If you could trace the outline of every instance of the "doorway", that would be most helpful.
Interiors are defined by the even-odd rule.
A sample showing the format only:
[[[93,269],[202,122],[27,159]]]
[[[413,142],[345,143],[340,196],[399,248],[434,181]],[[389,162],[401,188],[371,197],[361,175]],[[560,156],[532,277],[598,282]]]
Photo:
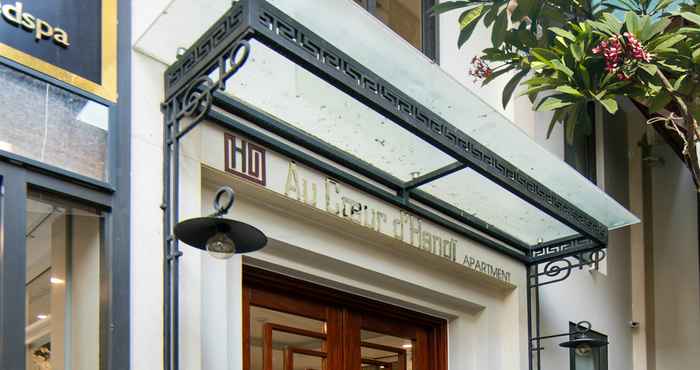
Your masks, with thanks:
[[[446,320],[277,274],[244,265],[243,284],[244,344],[243,369],[251,370],[447,370],[447,357]]]

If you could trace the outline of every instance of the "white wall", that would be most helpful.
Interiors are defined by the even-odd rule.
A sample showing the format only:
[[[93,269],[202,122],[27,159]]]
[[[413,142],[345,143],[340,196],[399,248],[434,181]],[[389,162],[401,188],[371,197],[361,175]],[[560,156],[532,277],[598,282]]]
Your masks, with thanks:
[[[611,231],[609,238],[606,273],[585,270],[575,270],[567,281],[541,288],[541,297],[542,335],[546,335],[567,332],[569,323],[584,320],[591,321],[594,330],[608,335],[610,343],[608,349],[609,369],[632,369],[632,330],[627,326],[631,318],[631,297],[629,233],[627,229]],[[626,130],[623,115],[614,119],[610,118],[606,121],[605,134],[612,144],[605,147],[605,162],[609,171],[604,183],[607,192],[623,205],[628,203],[627,157]],[[543,354],[542,370],[560,370],[569,368],[569,351],[558,347],[559,339],[546,342]]]
[[[457,43],[459,35],[459,17],[461,11],[459,9],[441,14],[438,21],[439,33],[439,41],[438,46],[440,67],[462,84],[477,94],[481,99],[512,120],[514,116],[513,104],[509,104],[504,110],[501,101],[502,91],[509,79],[507,74],[482,87],[480,81],[475,81],[469,74],[471,60],[475,56],[480,56],[483,49],[489,47],[491,42],[491,32],[480,23],[475,30],[469,41],[459,48]]]
[[[132,134],[131,141],[132,153],[131,202],[132,206],[131,219],[131,237],[132,243],[131,260],[131,370],[151,370],[163,368],[162,341],[163,330],[162,227],[162,212],[160,208],[162,201],[162,117],[159,107],[163,92],[162,76],[166,66],[140,53],[132,52],[132,75],[131,79],[132,93]],[[163,0],[145,2],[132,0],[132,29],[134,44],[168,2]]]
[[[652,166],[654,227],[653,232],[653,260],[656,366],[656,370],[685,370],[700,364],[700,297],[700,279],[698,265],[698,223],[697,194],[693,189],[693,183],[689,172],[667,145],[662,144],[653,148],[653,155],[663,159],[663,164]]]

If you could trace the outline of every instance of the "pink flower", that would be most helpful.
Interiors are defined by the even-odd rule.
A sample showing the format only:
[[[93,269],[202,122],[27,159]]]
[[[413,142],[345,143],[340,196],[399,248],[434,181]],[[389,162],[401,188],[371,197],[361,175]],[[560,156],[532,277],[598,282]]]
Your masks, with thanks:
[[[642,61],[647,62],[651,61],[651,54],[647,52],[642,44],[631,32],[626,32],[621,35],[614,36],[600,42],[592,51],[596,55],[603,55],[605,62],[605,71],[609,73],[617,73],[617,78],[621,80],[627,80],[631,79],[632,75],[627,73],[630,71],[620,71],[620,68],[629,65],[629,63]]]
[[[476,56],[472,58],[471,64],[471,68],[469,70],[469,75],[474,77],[474,83],[478,80],[487,78],[492,75],[493,71],[483,59]]]
[[[634,37],[631,33],[625,31],[624,36],[627,38],[628,50],[629,55],[634,59],[641,61],[650,62],[651,60],[651,56],[645,49],[641,42]]]

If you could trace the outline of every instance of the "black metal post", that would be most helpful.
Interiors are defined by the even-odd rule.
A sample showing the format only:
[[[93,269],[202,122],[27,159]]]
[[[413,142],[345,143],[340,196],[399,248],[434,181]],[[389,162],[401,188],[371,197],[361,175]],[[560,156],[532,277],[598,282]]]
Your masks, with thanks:
[[[532,344],[530,339],[533,338],[532,327],[532,314],[531,310],[532,304],[532,288],[530,282],[530,275],[531,277],[533,266],[526,266],[527,276],[527,280],[526,285],[527,293],[526,291],[527,299],[527,319],[528,341],[528,370],[533,370],[533,365]]]
[[[171,128],[174,123],[171,118],[174,114],[173,110],[170,106],[162,105],[161,110],[164,115],[163,130],[163,195],[161,207],[163,211],[163,299],[164,303],[163,308],[163,364],[165,370],[171,369],[171,331],[172,327],[171,312],[171,305],[170,256],[170,208],[171,204],[170,199],[170,188],[172,180],[170,171],[171,163],[171,156],[170,152],[172,143],[171,132]]]

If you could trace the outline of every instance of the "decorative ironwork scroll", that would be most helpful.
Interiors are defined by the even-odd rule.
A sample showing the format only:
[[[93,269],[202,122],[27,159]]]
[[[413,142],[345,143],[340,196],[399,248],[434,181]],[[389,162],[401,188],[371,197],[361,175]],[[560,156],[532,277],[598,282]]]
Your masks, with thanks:
[[[173,122],[177,122],[186,117],[192,120],[187,127],[179,132],[179,137],[184,136],[190,129],[200,122],[206,117],[212,106],[213,102],[213,91],[217,90],[225,91],[226,81],[239,71],[248,59],[250,52],[250,43],[246,40],[241,40],[230,47],[219,56],[217,68],[212,73],[219,75],[216,82],[211,78],[211,74],[198,77],[173,97],[170,103],[168,114]]]
[[[530,288],[535,288],[563,281],[567,279],[571,274],[572,270],[577,269],[581,270],[585,267],[589,267],[598,269],[601,261],[605,260],[606,254],[605,249],[599,249],[589,252],[581,252],[575,255],[558,258],[545,263],[541,272],[536,266],[536,272],[528,276]]]

